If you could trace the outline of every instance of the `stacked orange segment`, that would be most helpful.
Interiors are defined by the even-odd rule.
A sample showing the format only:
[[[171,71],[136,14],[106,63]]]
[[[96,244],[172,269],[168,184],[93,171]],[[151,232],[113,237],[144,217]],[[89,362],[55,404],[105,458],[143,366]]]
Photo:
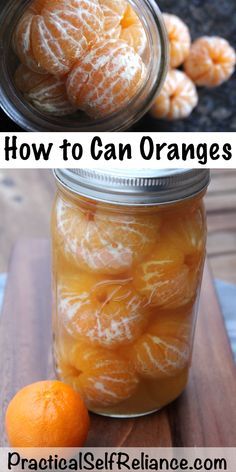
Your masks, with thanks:
[[[100,0],[100,4],[102,8],[104,15],[105,20],[104,21],[104,28],[105,34],[109,37],[114,38],[118,38],[120,34],[121,28],[120,23],[124,15],[127,5],[126,0]]]
[[[166,310],[159,310],[155,312],[150,324],[147,329],[147,332],[152,335],[156,335],[158,333],[158,337],[166,337],[177,338],[183,341],[190,342],[192,334],[193,328],[192,324],[193,316],[192,310],[189,306],[187,307],[182,307],[178,309]]]
[[[30,6],[29,8],[35,13],[38,14],[40,14],[45,5],[48,3],[48,0],[34,0]]]
[[[94,1],[62,0],[55,0],[51,3],[47,3],[44,7],[40,15],[35,15],[32,22],[32,31],[31,29],[33,51],[35,58],[45,70],[55,75],[64,75],[68,73],[76,60],[83,55],[91,44],[97,40],[102,33],[104,19],[102,10],[98,2]]]
[[[139,18],[135,11],[128,2],[125,12],[121,21],[121,27],[124,29],[135,24],[139,24],[140,22]]]
[[[235,51],[225,39],[218,37],[209,37],[205,36],[198,39],[193,43],[188,57],[184,65],[185,71],[194,82],[199,86],[215,87],[220,85],[231,77],[234,71],[236,62],[236,56]]]
[[[99,347],[94,347],[81,341],[73,346],[69,356],[70,364],[66,363],[60,358],[58,365],[61,378],[71,384],[75,390],[80,393],[89,407],[99,408],[117,404],[124,400],[128,399],[136,390],[138,383],[138,378],[133,368],[128,365],[126,361],[116,354]]]
[[[134,25],[134,30],[122,30],[121,24],[126,12],[127,4],[125,0],[61,0],[35,0],[25,12],[19,22],[14,33],[13,42],[14,49],[21,63],[25,65],[34,72],[68,78],[67,83],[67,96],[74,109],[79,109],[95,119],[111,114],[126,105],[138,92],[144,80],[146,68],[140,56],[145,46],[145,33],[137,16]],[[42,110],[47,114],[47,109],[42,106]]]
[[[23,93],[27,101],[40,111],[52,115],[59,116],[68,115],[74,112],[74,108],[69,101],[67,97],[65,82],[63,79],[47,74],[42,75],[34,72],[26,66],[20,65],[17,69],[15,75],[15,84],[19,90]]]
[[[153,247],[159,236],[160,220],[159,216],[154,217],[146,215],[124,215],[109,213],[104,214],[102,211],[92,211],[77,207],[60,200],[57,205],[56,213],[58,234],[60,235],[62,249],[69,259],[73,260],[78,264],[80,268],[98,273],[109,274],[118,274],[128,270]]]
[[[145,72],[145,67],[143,62],[139,55],[127,44],[121,40],[111,39],[106,39],[98,41],[88,54],[87,54],[76,63],[69,75],[67,83],[67,90],[70,101],[76,106],[92,117],[98,118],[110,114],[128,103],[139,90],[141,86]]]
[[[153,385],[153,394],[160,387],[168,390],[168,381],[173,388],[176,378],[176,393],[178,384],[185,381],[190,361],[196,298],[205,251],[205,221],[201,200],[197,199],[179,205],[139,210],[89,202],[79,204],[75,199],[66,199],[66,194],[57,199],[55,217],[57,280],[56,292],[58,325],[56,332],[57,344],[57,371],[60,377],[80,393],[89,407],[94,411],[114,413],[142,402],[141,393]]]
[[[169,120],[175,120],[189,116],[198,103],[198,96],[196,88],[194,84],[188,76],[179,70],[172,70],[168,72],[164,85],[151,110],[152,117]]]
[[[135,343],[130,356],[133,366],[138,374],[145,377],[159,379],[176,375],[180,371],[185,368],[189,360],[190,353],[188,343],[184,340],[169,336],[159,336],[158,332],[155,334],[145,334]]]
[[[18,24],[14,33],[13,40],[13,47],[18,57],[21,62],[32,70],[41,73],[45,72],[38,61],[36,59],[33,52],[33,47],[31,34],[31,30],[32,24],[35,14],[30,8],[23,15]]]
[[[147,305],[159,306],[167,308],[174,307],[178,307],[186,304],[190,302],[193,296],[193,289],[188,266],[184,262],[184,255],[168,238],[158,244],[154,252],[149,255],[138,267],[134,277],[134,286],[144,299]]]
[[[91,364],[91,368],[80,375],[73,384],[74,388],[80,392],[86,403],[90,407],[106,407],[117,404],[127,399],[133,395],[138,385],[138,378],[133,369],[127,365],[127,362],[120,359],[114,360],[107,360],[103,362],[97,362],[94,358],[94,364]]]
[[[185,60],[188,56],[190,51],[191,41],[190,33],[188,28],[186,24],[178,17],[174,15],[164,13],[163,17],[167,31],[169,41],[170,49],[170,65],[172,68],[176,68],[180,66]]]
[[[68,359],[72,368],[77,369],[77,375],[83,372],[89,370],[96,362],[96,365],[103,363],[108,360],[110,361],[117,360],[117,356],[114,352],[99,346],[95,346],[91,343],[87,342],[87,343],[80,340],[76,343],[73,343],[69,352]]]
[[[145,50],[147,44],[147,40],[146,33],[142,24],[138,16],[129,4],[127,7],[121,23],[122,30],[121,31],[120,38],[125,41],[141,56],[142,56]]]
[[[187,212],[184,214],[176,214],[171,222],[168,218],[164,221],[163,237],[168,237],[169,241],[180,251],[184,254],[186,262],[190,268],[194,268],[197,272],[205,254],[206,233],[205,228],[205,216],[202,208],[198,208],[193,211]]]
[[[89,274],[81,273],[78,277],[67,280],[58,287],[58,312],[68,332],[77,339],[82,338],[94,344],[112,348],[130,343],[139,336],[142,331],[145,322],[145,318],[141,307],[140,298],[130,284],[126,284],[125,281],[113,280],[95,277]]]

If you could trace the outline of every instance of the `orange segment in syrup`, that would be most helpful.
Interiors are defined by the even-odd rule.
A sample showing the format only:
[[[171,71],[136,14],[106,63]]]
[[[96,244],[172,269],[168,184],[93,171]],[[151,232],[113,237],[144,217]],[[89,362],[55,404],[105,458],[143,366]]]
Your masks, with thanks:
[[[58,233],[61,239],[61,247],[66,256],[76,262],[81,268],[98,273],[111,274],[117,274],[122,273],[130,269],[134,263],[147,254],[152,248],[159,236],[160,218],[158,215],[156,217],[145,215],[136,216],[105,213],[99,210],[94,212],[90,211],[68,204],[63,201],[59,201],[57,205],[57,227]]]
[[[96,345],[113,348],[130,343],[140,335],[143,329],[145,322],[145,317],[141,308],[140,298],[130,285],[130,280],[127,285],[124,281],[100,279],[88,274],[81,274],[76,278],[68,279],[58,287],[58,304],[59,316],[62,317],[65,327],[69,333],[78,339],[83,338]]]
[[[90,407],[105,407],[117,404],[127,399],[133,395],[138,385],[138,379],[133,369],[128,366],[126,361],[118,359],[116,360],[108,360],[103,362],[99,362],[79,376],[73,384],[74,388],[80,392],[87,405]]]

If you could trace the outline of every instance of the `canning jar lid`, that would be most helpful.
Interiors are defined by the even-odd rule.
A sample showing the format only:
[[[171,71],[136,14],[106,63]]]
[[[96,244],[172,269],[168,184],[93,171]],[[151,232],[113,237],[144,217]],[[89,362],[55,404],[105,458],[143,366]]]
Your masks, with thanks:
[[[54,175],[58,183],[67,189],[79,195],[95,200],[108,203],[120,205],[133,206],[152,205],[172,203],[193,197],[205,190],[209,184],[210,178],[210,171],[207,169],[145,169],[123,170],[113,169],[108,171],[97,169],[54,169]]]

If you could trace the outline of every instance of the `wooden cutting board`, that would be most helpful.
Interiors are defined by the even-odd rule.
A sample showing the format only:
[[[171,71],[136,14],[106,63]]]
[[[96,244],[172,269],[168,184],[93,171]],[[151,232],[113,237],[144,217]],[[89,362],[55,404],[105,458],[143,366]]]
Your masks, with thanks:
[[[158,413],[143,418],[126,420],[112,419],[92,415],[92,424],[87,446],[134,446],[147,447],[156,446],[160,447],[221,446],[236,446],[236,381],[235,368],[231,350],[209,270],[206,268],[204,278],[191,375],[187,389],[179,399]],[[0,320],[0,446],[6,445],[4,426],[4,416],[8,402],[21,387],[31,382],[54,377],[51,353],[51,328],[50,249],[49,242],[45,240],[22,240],[17,243],[11,259],[3,313]]]

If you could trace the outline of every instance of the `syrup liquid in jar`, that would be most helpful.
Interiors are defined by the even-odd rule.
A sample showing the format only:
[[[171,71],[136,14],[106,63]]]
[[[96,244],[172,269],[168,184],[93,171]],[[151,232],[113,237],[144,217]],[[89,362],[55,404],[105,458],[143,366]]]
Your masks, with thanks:
[[[204,190],[191,198],[179,202],[149,206],[114,205],[89,199],[76,194],[59,184],[54,206],[52,221],[54,313],[53,318],[55,367],[58,378],[69,384],[82,395],[90,411],[109,416],[126,417],[143,415],[157,410],[177,398],[186,386],[191,360],[196,314],[205,255],[206,239],[206,224],[203,200]]]

